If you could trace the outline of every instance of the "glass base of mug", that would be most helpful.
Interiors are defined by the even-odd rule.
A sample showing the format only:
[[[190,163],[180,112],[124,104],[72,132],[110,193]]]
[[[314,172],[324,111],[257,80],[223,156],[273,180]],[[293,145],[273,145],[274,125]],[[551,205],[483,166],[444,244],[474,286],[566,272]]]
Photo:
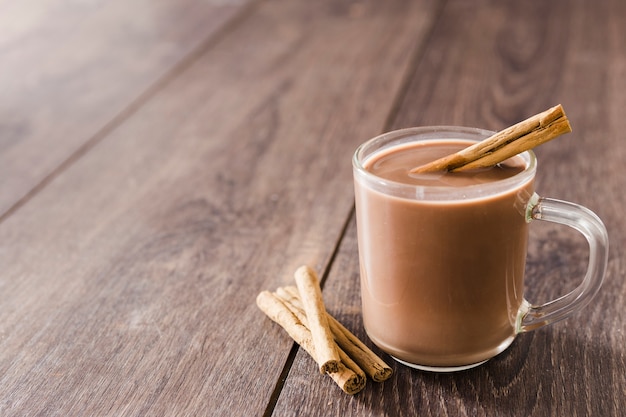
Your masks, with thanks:
[[[515,338],[515,334],[506,339],[492,351],[490,356],[486,359],[478,362],[465,365],[455,366],[435,366],[421,365],[405,361],[394,356],[390,355],[397,362],[409,367],[420,370],[425,371],[441,373],[448,373],[461,371],[471,369],[479,366],[485,363],[490,359],[503,352],[511,345]]]
[[[404,365],[418,370],[425,371],[441,373],[445,373],[456,372],[470,369],[481,365],[487,362],[489,359],[479,362],[467,365],[442,367],[420,365],[404,361],[393,356],[391,356],[394,360]]]

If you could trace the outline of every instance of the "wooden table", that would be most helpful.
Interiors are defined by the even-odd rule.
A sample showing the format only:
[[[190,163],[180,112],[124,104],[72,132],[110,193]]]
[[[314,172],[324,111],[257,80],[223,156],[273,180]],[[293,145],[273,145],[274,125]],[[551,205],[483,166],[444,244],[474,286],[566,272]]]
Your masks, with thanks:
[[[626,412],[626,267],[622,256],[626,240],[626,135],[626,1],[416,1],[255,0],[3,1],[0,11],[0,416],[413,416],[618,416]],[[342,393],[286,335],[257,309],[254,298],[260,291],[291,283],[294,269],[306,263],[321,273],[326,307],[368,344],[361,322],[350,158],[358,144],[382,132],[408,126],[447,124],[499,129],[562,102],[575,132],[537,149],[539,160],[538,189],[542,195],[578,202],[597,212],[609,230],[611,246],[606,282],[591,307],[564,322],[519,336],[506,352],[477,369],[451,375],[413,371],[391,361],[395,376],[381,384],[369,381],[364,391],[352,397]],[[566,229],[539,224],[531,226],[526,297],[539,303],[577,286],[585,266],[586,243]]]

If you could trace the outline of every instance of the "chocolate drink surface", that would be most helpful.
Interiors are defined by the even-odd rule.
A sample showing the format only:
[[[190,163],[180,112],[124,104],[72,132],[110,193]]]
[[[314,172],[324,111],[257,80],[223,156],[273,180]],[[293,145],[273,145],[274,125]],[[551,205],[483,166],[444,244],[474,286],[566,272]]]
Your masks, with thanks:
[[[364,324],[368,335],[377,346],[401,361],[427,367],[453,367],[482,362],[504,350],[514,339],[518,312],[523,299],[523,282],[528,232],[524,209],[535,188],[532,179],[521,183],[512,181],[506,187],[494,188],[491,184],[506,181],[526,169],[526,161],[518,155],[495,167],[464,173],[432,173],[415,175],[408,173],[412,168],[457,151],[473,143],[466,140],[435,140],[407,143],[380,150],[363,161],[363,168],[376,177],[375,181],[356,178],[355,185],[361,278],[361,290]],[[401,192],[386,192],[396,187],[395,183],[412,185]],[[443,198],[429,198],[426,188],[436,190]]]

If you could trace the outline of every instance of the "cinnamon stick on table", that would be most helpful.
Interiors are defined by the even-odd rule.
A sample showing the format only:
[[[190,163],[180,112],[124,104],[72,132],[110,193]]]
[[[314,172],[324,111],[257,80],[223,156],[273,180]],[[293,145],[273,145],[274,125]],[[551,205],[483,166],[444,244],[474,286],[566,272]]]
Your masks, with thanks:
[[[267,291],[262,291],[257,297],[256,301],[259,308],[271,319],[283,327],[291,337],[297,343],[317,362],[319,362],[318,355],[313,342],[310,330],[298,318],[277,296]],[[340,349],[338,349],[340,360],[337,366],[337,370],[328,374],[343,391],[352,395],[360,391],[365,387],[366,381],[366,377],[362,370],[358,367],[351,358]]]
[[[424,165],[412,169],[410,173],[422,173],[436,171],[459,171],[492,166],[524,151],[528,150],[548,141],[564,133],[572,132],[571,127],[561,105],[556,106],[496,133],[490,137],[453,154]]]
[[[343,351],[348,354],[365,373],[377,382],[381,382],[392,376],[392,368],[388,365],[351,332],[330,314],[327,312],[328,321],[336,342]],[[304,323],[306,320],[298,290],[292,286],[281,287],[276,290],[276,295],[281,298],[300,320]]]
[[[339,354],[331,331],[329,325],[318,279],[314,270],[307,266],[302,266],[296,270],[295,275],[296,282],[308,320],[308,324],[312,337],[317,357],[317,362],[322,373],[328,373],[337,372],[338,367],[340,360]]]

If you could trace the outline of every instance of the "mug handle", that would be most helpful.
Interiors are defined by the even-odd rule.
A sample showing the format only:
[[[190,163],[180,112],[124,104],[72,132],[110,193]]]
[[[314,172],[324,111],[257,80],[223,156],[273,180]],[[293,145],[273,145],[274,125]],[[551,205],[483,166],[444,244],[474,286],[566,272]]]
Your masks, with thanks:
[[[540,220],[562,224],[570,227],[580,232],[587,240],[589,248],[588,268],[581,284],[569,293],[559,298],[541,305],[533,305],[524,300],[518,314],[516,329],[517,333],[530,331],[566,318],[587,305],[600,289],[608,263],[608,234],[604,225],[597,215],[585,207],[573,203],[547,198],[540,197],[534,193],[527,206],[526,213],[526,221]]]

